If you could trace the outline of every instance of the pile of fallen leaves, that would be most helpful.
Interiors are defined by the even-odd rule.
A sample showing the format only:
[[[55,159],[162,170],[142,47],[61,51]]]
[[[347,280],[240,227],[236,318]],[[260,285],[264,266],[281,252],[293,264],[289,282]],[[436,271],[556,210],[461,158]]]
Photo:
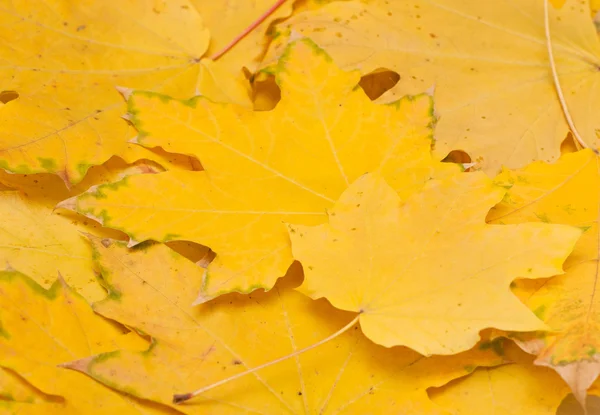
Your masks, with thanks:
[[[1,1],[0,211],[0,412],[10,414],[483,414],[496,413],[552,415],[570,393],[584,407],[588,395],[600,394],[600,229],[600,34],[599,1],[366,0],[362,1],[295,0],[215,1],[201,0]]]

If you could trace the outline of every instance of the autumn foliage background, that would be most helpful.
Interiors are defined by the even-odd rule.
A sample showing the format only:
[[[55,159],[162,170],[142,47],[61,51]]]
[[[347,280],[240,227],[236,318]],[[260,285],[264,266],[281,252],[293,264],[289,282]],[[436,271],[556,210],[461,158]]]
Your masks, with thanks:
[[[600,414],[600,309],[598,305],[600,185],[600,2],[593,0],[436,0],[270,0],[238,1],[176,0],[67,1],[0,1],[2,80],[0,91],[0,316],[0,412],[10,414],[509,414]]]

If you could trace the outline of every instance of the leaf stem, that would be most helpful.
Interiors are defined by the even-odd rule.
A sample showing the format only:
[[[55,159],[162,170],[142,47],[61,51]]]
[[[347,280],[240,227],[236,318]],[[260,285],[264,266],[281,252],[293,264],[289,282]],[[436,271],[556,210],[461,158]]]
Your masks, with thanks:
[[[222,49],[218,52],[209,58],[215,61],[218,59],[231,49],[265,20],[268,17],[284,4],[286,0],[277,0],[269,9],[260,16],[243,31],[239,34],[228,44]]]
[[[336,332],[324,339],[316,343],[287,355],[237,374],[217,382],[201,388],[193,392],[182,394],[175,394],[173,397],[173,403],[178,404],[188,400],[205,392],[212,389],[262,369],[276,364],[297,356],[322,345],[340,336],[354,326],[359,320],[360,314],[358,314],[351,322]]]
[[[544,21],[546,44],[554,86],[560,102],[561,108],[570,129],[576,140],[582,148],[589,148],[579,133],[570,114],[559,79],[554,58],[549,21],[549,0],[544,0]],[[597,155],[599,150],[594,150]]]

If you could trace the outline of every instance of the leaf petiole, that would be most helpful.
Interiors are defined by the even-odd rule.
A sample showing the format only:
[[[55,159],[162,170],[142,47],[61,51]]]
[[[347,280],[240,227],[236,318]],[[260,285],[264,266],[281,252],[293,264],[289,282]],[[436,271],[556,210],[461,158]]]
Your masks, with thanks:
[[[279,0],[239,34],[228,44],[221,50],[210,57],[214,62],[218,59],[231,49],[265,20],[268,17],[284,4],[286,0]]]
[[[324,339],[316,343],[287,355],[237,374],[189,393],[179,394],[175,394],[173,397],[173,404],[179,404],[212,389],[262,369],[276,364],[304,353],[320,346],[338,337],[353,327],[359,320],[361,314],[359,313],[354,319],[345,326],[336,332]]]
[[[544,25],[547,51],[554,85],[562,110],[568,125],[577,143],[583,148],[589,148],[581,136],[575,125],[567,105],[559,79],[553,52],[551,34],[549,22],[549,0],[544,0]],[[597,149],[591,149],[597,154],[599,154]]]

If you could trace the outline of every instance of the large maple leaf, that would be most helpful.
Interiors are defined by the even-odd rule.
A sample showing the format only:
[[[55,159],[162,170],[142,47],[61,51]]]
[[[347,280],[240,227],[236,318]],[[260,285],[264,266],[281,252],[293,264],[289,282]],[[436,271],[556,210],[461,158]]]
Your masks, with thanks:
[[[428,95],[404,99],[392,105],[381,106],[373,104],[357,86],[359,73],[340,71],[322,51],[309,42],[303,41],[292,45],[276,69],[277,80],[282,89],[282,99],[275,110],[267,112],[252,112],[238,106],[215,104],[203,99],[182,102],[144,93],[135,93],[129,100],[132,121],[140,131],[137,141],[149,147],[160,146],[171,152],[195,155],[201,160],[205,172],[171,172],[133,177],[113,185],[102,186],[61,204],[98,220],[106,226],[126,231],[132,239],[130,245],[149,239],[164,241],[178,239],[194,241],[211,247],[218,255],[209,268],[206,283],[202,288],[201,301],[229,291],[249,292],[257,288],[271,288],[292,262],[289,242],[283,222],[314,224],[325,221],[325,212],[350,183],[367,171],[380,171],[403,196],[408,196],[433,177],[441,177],[459,170],[457,166],[432,161],[430,154],[432,113],[431,101]]]
[[[362,330],[370,339],[385,346],[404,345],[426,354],[453,354],[470,348],[478,341],[480,329],[494,327],[522,331],[542,329],[544,325],[510,292],[509,285],[516,277],[537,278],[548,277],[562,272],[561,266],[581,234],[579,229],[563,225],[529,224],[498,226],[485,225],[484,218],[490,207],[501,200],[506,190],[493,184],[483,173],[458,174],[442,181],[431,181],[422,192],[410,198],[403,205],[395,192],[377,175],[364,175],[344,193],[329,214],[329,223],[314,227],[290,225],[293,256],[302,263],[305,271],[305,280],[299,290],[313,298],[325,297],[337,308],[361,313],[360,320]]]
[[[599,260],[599,239],[598,222],[600,215],[600,162],[591,150],[564,155],[556,164],[535,163],[521,170],[514,171],[506,170],[495,179],[499,182],[513,185],[505,199],[489,213],[488,220],[493,223],[545,222],[567,224],[580,227],[586,230],[565,264],[565,274],[553,278],[543,284],[530,284],[518,282],[515,291],[531,309],[553,329],[552,333],[533,339],[523,339],[523,344],[526,349],[538,355],[536,363],[549,366],[558,371],[571,387],[580,401],[584,401],[587,390],[600,372],[600,308],[598,301],[600,290],[597,283],[600,276],[598,266]]]
[[[113,391],[85,377],[57,365],[91,354],[122,348],[139,350],[147,345],[138,335],[124,336],[122,328],[94,314],[88,304],[76,294],[60,279],[47,291],[22,274],[3,271],[0,276],[0,366],[16,373],[36,389],[48,395],[55,395],[54,404],[41,401],[31,405],[24,413],[39,413],[59,407],[60,413],[75,414],[86,414],[97,413],[100,408],[104,413],[137,414],[142,413],[157,414],[165,412],[144,405]],[[8,382],[5,386],[13,389]]]
[[[0,167],[18,173],[49,172],[59,174],[67,182],[79,182],[90,166],[100,164],[123,150],[134,131],[120,118],[124,111],[123,101],[115,86],[147,89],[187,98],[202,93],[215,99],[249,103],[246,83],[241,66],[233,69],[233,65],[254,59],[261,47],[260,34],[272,19],[288,14],[291,7],[283,7],[265,22],[261,31],[245,40],[245,47],[236,49],[237,58],[231,62],[216,62],[202,59],[208,48],[211,38],[200,14],[189,0],[157,1],[152,0],[111,2],[97,0],[82,2],[59,0],[46,3],[39,1],[16,2],[4,0],[0,3],[0,18],[5,23],[1,28],[2,37],[12,41],[0,51],[2,66],[2,106],[0,110]],[[244,18],[228,19],[227,30],[217,29],[219,35],[226,36],[244,28],[247,20],[261,15],[265,1],[244,5]],[[221,15],[217,20],[210,12],[213,8],[220,13],[229,14],[230,2],[215,2],[214,6],[202,5],[212,21],[208,26],[215,27],[222,23]],[[218,39],[218,44],[232,39]]]
[[[296,15],[284,23],[279,32],[289,29],[309,37],[326,50],[343,69],[360,69],[363,75],[381,67],[395,70],[401,78],[387,98],[417,93],[434,86],[436,111],[440,118],[435,133],[436,140],[435,155],[440,159],[453,150],[464,150],[488,172],[496,173],[501,166],[521,167],[534,160],[556,160],[559,155],[559,147],[568,130],[552,79],[546,41],[542,0],[510,0],[491,3],[477,0],[401,1],[375,0],[368,2],[333,2],[319,9]],[[556,67],[568,109],[580,134],[588,146],[599,147],[600,121],[591,115],[600,113],[600,41],[590,17],[586,1],[568,0],[560,10],[550,9],[549,24]],[[280,36],[276,45],[285,46],[285,36]],[[278,52],[275,46],[271,53],[277,57]]]
[[[159,244],[147,243],[131,251],[124,243],[92,238],[97,260],[110,291],[108,299],[94,305],[94,311],[136,328],[153,337],[151,349],[141,353],[122,351],[102,354],[73,362],[69,367],[84,372],[98,381],[134,396],[167,404],[171,403],[173,395],[215,382],[295,351],[323,339],[352,320],[351,314],[334,309],[324,301],[313,301],[291,289],[298,275],[290,275],[269,292],[259,292],[246,296],[233,293],[197,307],[190,306],[201,283],[201,273],[193,264]],[[355,328],[309,352],[204,392],[197,401],[175,407],[189,414],[234,414],[245,412],[268,414],[297,413],[368,413],[445,414],[428,401],[425,388],[442,384],[473,371],[475,365],[488,365],[501,363],[504,358],[489,347],[450,357],[424,358],[411,350],[399,347],[388,349],[372,344]]]

